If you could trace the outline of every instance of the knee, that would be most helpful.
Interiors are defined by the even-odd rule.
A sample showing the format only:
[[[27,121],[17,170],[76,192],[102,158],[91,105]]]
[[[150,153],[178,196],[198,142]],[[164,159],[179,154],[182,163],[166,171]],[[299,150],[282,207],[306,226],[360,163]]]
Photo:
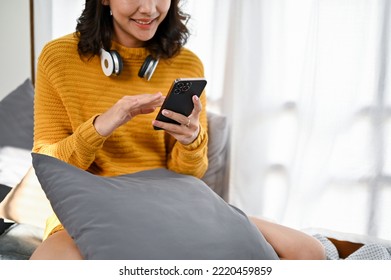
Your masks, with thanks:
[[[83,258],[78,248],[72,238],[68,234],[65,230],[57,232],[50,236],[45,240],[38,247],[34,252],[30,258],[32,260],[82,260]]]
[[[297,259],[302,260],[325,260],[326,258],[326,252],[325,248],[322,244],[321,242],[314,238],[309,242],[306,242],[306,244],[302,244],[301,248],[302,248],[297,254]]]

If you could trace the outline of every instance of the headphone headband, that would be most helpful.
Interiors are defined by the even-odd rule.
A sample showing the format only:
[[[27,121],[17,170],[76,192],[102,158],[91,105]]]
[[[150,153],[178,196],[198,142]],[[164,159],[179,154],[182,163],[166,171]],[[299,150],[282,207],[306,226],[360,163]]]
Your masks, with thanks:
[[[122,72],[123,66],[122,58],[118,52],[114,50],[107,51],[102,48],[100,52],[101,65],[103,73],[107,76],[115,75],[118,76]],[[145,60],[138,73],[138,77],[144,78],[148,81],[150,80],[156,68],[159,61],[158,59],[153,59],[152,55],[148,55]]]

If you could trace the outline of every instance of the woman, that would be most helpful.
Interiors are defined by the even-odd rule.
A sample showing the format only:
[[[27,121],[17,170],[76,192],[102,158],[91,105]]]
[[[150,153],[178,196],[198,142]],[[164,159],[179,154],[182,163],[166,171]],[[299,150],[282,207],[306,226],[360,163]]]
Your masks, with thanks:
[[[173,80],[180,77],[204,77],[203,66],[197,56],[183,47],[188,37],[188,31],[183,21],[188,18],[179,10],[179,0],[86,0],[85,8],[77,24],[76,33],[55,40],[46,45],[39,58],[35,100],[35,134],[33,151],[50,155],[95,174],[105,176],[112,176],[136,172],[149,169],[164,167],[179,173],[192,175],[201,178],[208,167],[207,152],[207,124],[205,107],[206,103],[205,93],[199,98],[193,97],[194,109],[190,115],[186,116],[167,110],[163,112],[165,116],[178,122],[174,124],[154,120],[157,107],[161,106],[164,99],[160,91],[167,91]],[[55,215],[48,219],[43,243],[37,249],[30,259],[82,259],[83,257],[75,244]],[[145,68],[145,59],[149,60],[149,54],[159,63],[150,80],[139,77],[138,72]],[[288,231],[277,225],[254,219],[255,223],[260,227],[266,226],[265,233],[275,228],[283,230],[282,234]],[[300,237],[303,244],[313,247],[313,239],[290,229],[291,237]],[[105,58],[111,54],[117,63],[113,71],[118,74],[107,77],[103,74],[110,75],[111,66]],[[285,254],[285,246],[276,246],[281,257],[292,258],[296,255]],[[152,126],[164,129],[156,132]]]

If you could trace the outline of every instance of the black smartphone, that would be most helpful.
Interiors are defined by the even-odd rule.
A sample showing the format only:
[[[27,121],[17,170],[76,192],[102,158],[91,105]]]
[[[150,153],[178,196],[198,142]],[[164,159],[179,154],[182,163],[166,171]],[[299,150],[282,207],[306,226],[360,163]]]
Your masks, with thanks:
[[[200,97],[205,87],[207,82],[205,78],[177,78],[173,83],[166,97],[164,102],[161,107],[156,119],[163,122],[178,124],[180,124],[176,121],[166,117],[162,114],[162,110],[167,109],[181,114],[186,116],[190,115],[193,109],[194,105],[192,99],[193,96],[196,95]],[[155,130],[161,130],[161,128],[153,126]]]

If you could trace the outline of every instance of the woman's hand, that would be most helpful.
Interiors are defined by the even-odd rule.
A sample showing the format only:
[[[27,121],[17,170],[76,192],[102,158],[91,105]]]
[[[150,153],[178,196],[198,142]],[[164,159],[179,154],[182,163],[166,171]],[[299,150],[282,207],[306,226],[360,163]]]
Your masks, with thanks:
[[[108,136],[117,128],[121,126],[129,121],[136,116],[140,114],[148,114],[154,112],[156,108],[161,106],[165,98],[160,92],[155,94],[143,94],[135,96],[125,96],[118,101],[108,110],[99,116],[95,119],[94,124],[95,128],[100,135],[104,136]]]
[[[166,109],[162,111],[163,115],[178,122],[180,124],[173,124],[154,120],[152,124],[163,129],[184,145],[187,145],[193,142],[198,136],[200,129],[200,124],[199,120],[200,114],[202,110],[202,106],[201,102],[195,94],[192,98],[194,106],[192,113],[188,117],[183,115]]]

